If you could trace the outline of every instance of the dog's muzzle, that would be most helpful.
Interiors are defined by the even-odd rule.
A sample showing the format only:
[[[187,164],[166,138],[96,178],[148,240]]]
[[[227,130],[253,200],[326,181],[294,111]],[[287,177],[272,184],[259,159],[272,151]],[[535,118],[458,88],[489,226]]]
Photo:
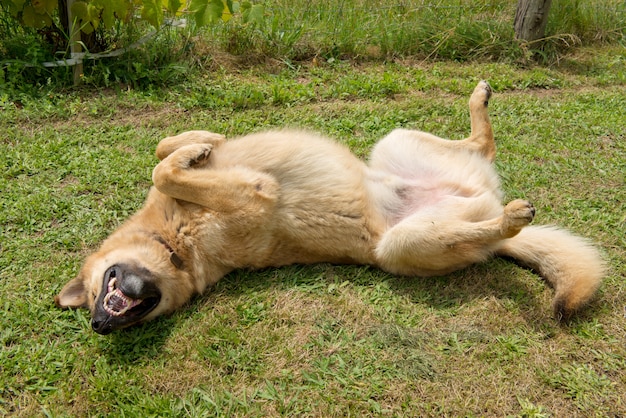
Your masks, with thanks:
[[[154,276],[146,269],[121,264],[112,266],[104,273],[102,289],[96,302],[91,321],[92,328],[95,332],[105,335],[117,329],[124,328],[139,322],[158,305],[162,294],[154,283]]]

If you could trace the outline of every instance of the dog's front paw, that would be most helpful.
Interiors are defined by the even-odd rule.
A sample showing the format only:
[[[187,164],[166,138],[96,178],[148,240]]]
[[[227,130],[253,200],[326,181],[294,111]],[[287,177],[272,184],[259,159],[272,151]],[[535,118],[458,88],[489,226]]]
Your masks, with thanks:
[[[502,235],[507,238],[516,235],[524,227],[531,223],[534,218],[536,211],[533,205],[528,201],[519,199],[511,202],[505,206],[501,229]]]
[[[200,166],[206,163],[210,155],[213,145],[209,144],[191,144],[193,145],[188,145],[181,148],[176,152],[176,155],[179,160],[181,168],[191,168],[195,167]]]
[[[207,161],[210,155],[213,145],[207,144],[205,144],[200,146],[198,152],[195,157],[191,159],[189,164],[190,166],[194,166],[202,164]]]

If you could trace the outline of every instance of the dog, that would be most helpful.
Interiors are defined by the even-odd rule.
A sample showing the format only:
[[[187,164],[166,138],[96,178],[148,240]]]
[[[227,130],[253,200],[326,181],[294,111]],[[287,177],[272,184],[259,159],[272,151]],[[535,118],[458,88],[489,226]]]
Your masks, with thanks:
[[[469,99],[471,134],[464,140],[447,140],[425,132],[397,128],[375,145],[367,165],[345,147],[312,132],[285,130],[257,133],[231,140],[207,131],[190,131],[161,140],[155,151],[159,161],[152,174],[153,185],[143,207],[103,242],[99,250],[87,258],[77,277],[67,283],[55,298],[58,307],[88,307],[91,312],[93,330],[101,335],[170,313],[235,269],[273,267],[324,262],[370,265],[396,275],[423,276],[443,275],[496,256],[510,257],[538,272],[554,289],[553,310],[558,319],[568,318],[591,299],[605,274],[605,265],[598,251],[587,240],[553,226],[529,226],[536,212],[530,202],[516,199],[503,206],[499,179],[493,165],[497,150],[487,110],[491,92],[488,82],[480,81]]]

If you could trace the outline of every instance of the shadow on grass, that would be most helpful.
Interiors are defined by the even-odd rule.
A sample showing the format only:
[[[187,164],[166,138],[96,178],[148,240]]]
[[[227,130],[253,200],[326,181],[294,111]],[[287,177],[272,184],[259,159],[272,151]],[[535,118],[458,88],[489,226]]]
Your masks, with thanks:
[[[156,358],[172,332],[180,322],[178,315],[160,317],[158,320],[121,330],[115,332],[107,336],[96,335],[98,347],[102,355],[106,356],[111,363],[128,365],[137,363],[141,364],[145,360]]]
[[[333,286],[346,283],[356,288],[369,289],[385,282],[392,293],[406,298],[416,304],[421,304],[443,315],[457,315],[459,310],[474,301],[493,297],[503,303],[507,309],[515,310],[528,326],[539,332],[545,332],[559,327],[571,333],[581,323],[592,320],[602,304],[598,297],[585,309],[568,322],[559,323],[552,315],[550,300],[546,300],[544,290],[546,285],[539,276],[506,260],[497,258],[487,262],[475,265],[446,276],[425,278],[401,277],[392,275],[372,267],[320,264],[309,266],[298,265],[252,271],[240,270],[228,275],[212,289],[194,299],[173,315],[161,317],[148,323],[116,332],[105,338],[97,336],[101,352],[112,361],[123,364],[132,364],[159,356],[161,349],[174,330],[188,321],[193,321],[202,315],[201,311],[207,308],[209,300],[249,295],[271,289],[284,290],[298,290],[310,293],[328,293]]]
[[[237,271],[227,276],[218,283],[215,288],[195,300],[206,300],[214,291],[224,296],[238,296],[273,288],[281,290],[301,290],[313,293],[318,292],[325,293],[344,282],[366,289],[385,282],[393,293],[407,298],[414,303],[426,305],[429,309],[442,313],[456,314],[459,309],[479,299],[494,298],[501,301],[511,309],[517,310],[529,326],[539,329],[545,329],[547,323],[555,326],[560,323],[552,316],[551,299],[546,300],[545,291],[547,284],[540,276],[508,260],[496,258],[486,262],[477,264],[445,276],[435,277],[404,277],[392,275],[373,267],[320,264],[309,266],[299,265],[265,269],[258,271]],[[567,323],[561,325],[573,324],[592,316],[597,307],[597,300]],[[193,309],[194,304],[186,309]]]

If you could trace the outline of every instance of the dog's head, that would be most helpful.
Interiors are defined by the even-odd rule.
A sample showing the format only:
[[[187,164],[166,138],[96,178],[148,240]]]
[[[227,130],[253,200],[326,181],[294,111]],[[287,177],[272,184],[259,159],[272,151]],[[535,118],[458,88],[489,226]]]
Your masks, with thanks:
[[[91,323],[93,330],[100,334],[108,334],[112,331],[150,320],[162,314],[168,313],[181,306],[190,299],[196,290],[190,274],[185,270],[183,261],[160,237],[140,237],[139,239],[125,238],[123,243],[111,237],[100,250],[87,258],[77,277],[67,283],[55,298],[57,305],[63,308],[72,307],[83,307],[91,309]]]

